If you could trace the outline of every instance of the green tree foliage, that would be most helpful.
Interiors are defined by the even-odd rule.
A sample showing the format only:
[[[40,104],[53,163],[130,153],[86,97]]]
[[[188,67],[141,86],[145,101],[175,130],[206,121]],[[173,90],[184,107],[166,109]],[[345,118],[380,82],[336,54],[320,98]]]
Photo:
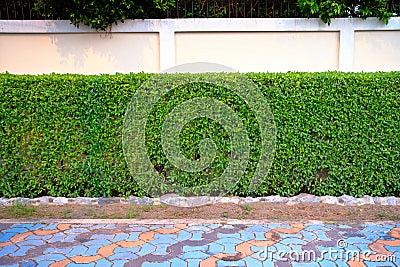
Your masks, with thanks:
[[[297,4],[302,14],[309,18],[312,17],[317,17],[321,19],[324,23],[330,24],[332,18],[345,17],[359,17],[365,19],[368,17],[377,17],[383,21],[387,24],[390,17],[394,15],[388,8],[388,0],[356,0],[358,1],[350,0],[299,0]]]
[[[332,18],[345,17],[358,17],[363,18],[376,17],[388,24],[389,17],[400,15],[399,1],[377,0],[256,0],[249,1],[231,0],[188,0],[184,1],[168,0],[71,0],[67,1],[61,0],[26,0],[22,1],[12,0],[0,0],[0,20],[21,19],[49,19],[53,20],[62,19],[70,20],[77,28],[82,23],[100,31],[109,30],[111,26],[127,19],[149,19],[176,18],[246,18],[250,17],[265,18],[275,17],[280,18],[298,17],[319,18],[324,22],[330,24]]]
[[[73,25],[77,27],[82,23],[91,27],[97,30],[105,31],[113,25],[128,19],[143,18],[159,18],[161,12],[166,8],[165,4],[161,4],[162,1],[158,0],[153,1],[143,0],[74,0],[70,1],[58,0],[38,0],[35,4],[35,10],[42,12],[40,12],[44,18],[61,19],[65,19],[67,15]]]

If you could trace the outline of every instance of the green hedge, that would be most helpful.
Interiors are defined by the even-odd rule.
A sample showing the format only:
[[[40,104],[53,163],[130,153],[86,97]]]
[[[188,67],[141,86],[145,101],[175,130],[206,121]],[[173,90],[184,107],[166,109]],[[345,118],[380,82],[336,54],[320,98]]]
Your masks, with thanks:
[[[272,195],[290,196],[304,192],[319,195],[346,195],[361,196],[365,194],[381,196],[388,195],[400,196],[400,72],[382,73],[360,73],[350,74],[329,72],[325,73],[247,74],[267,97],[274,116],[277,130],[276,153],[272,167],[265,181],[253,195]],[[143,73],[127,75],[107,75],[93,76],[52,74],[39,76],[0,74],[0,197],[33,197],[45,195],[74,197],[79,196],[114,196],[145,195],[132,178],[125,162],[121,142],[121,129],[126,109],[137,88],[152,75]],[[221,156],[206,173],[217,177],[228,162],[222,156],[229,154],[229,145],[223,129],[208,119],[197,119],[187,126],[181,136],[185,155],[190,158],[198,154],[197,145],[206,134],[214,137]],[[170,167],[158,149],[159,127],[169,108],[160,113],[155,109],[146,128],[148,150],[159,170],[161,174]],[[225,92],[222,97],[228,101],[236,99],[237,109],[252,138],[257,143],[257,124],[245,104],[233,94]],[[212,90],[197,83],[185,86],[175,100],[171,100],[172,94],[164,97],[158,105],[172,101],[178,103],[183,99],[203,93],[213,96],[218,89]],[[255,165],[249,163],[246,175],[235,186],[232,194],[244,196],[248,195],[248,182]],[[191,186],[205,183],[210,177],[203,173],[198,176],[178,176],[175,182]],[[255,158],[257,158],[257,144],[251,150]]]

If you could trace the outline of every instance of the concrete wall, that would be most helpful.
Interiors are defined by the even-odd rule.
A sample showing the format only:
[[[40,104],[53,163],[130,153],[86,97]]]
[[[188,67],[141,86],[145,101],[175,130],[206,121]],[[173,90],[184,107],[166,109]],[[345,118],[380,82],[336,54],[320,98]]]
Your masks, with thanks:
[[[313,71],[339,70],[344,71],[383,71],[400,70],[400,18],[392,18],[387,26],[373,17],[364,21],[360,19],[335,19],[329,26],[316,19],[201,19],[133,20],[113,26],[111,34],[100,34],[84,26],[76,28],[67,21],[0,21],[0,72],[40,74],[46,72],[96,74],[100,73],[158,72],[178,64],[194,62],[209,62],[222,64],[243,72],[253,71],[258,72]]]

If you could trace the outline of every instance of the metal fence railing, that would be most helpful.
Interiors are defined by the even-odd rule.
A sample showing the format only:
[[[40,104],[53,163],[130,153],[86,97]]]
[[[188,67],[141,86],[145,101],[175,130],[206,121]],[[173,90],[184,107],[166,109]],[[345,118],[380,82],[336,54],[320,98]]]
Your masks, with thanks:
[[[297,0],[175,0],[175,5],[162,14],[157,17],[168,18],[186,18],[195,17],[199,18],[206,17],[241,18],[263,17],[267,18],[280,17],[302,17],[297,6]],[[39,0],[0,0],[0,19],[5,20],[26,20],[49,19],[69,19],[67,12],[65,12],[51,8],[52,0],[46,2],[50,3],[41,8],[35,9],[35,4]],[[388,9],[396,15],[400,16],[400,0],[388,0]],[[147,13],[145,17],[153,16]]]

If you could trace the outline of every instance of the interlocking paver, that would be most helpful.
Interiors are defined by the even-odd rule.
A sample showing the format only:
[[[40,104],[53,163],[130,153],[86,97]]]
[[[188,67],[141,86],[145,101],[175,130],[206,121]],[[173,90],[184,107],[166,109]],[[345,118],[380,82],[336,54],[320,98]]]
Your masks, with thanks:
[[[0,266],[8,266],[110,266],[160,266],[185,267],[242,266],[246,267],[273,266],[287,266],[291,267],[308,266],[395,266],[400,265],[400,230],[397,224],[335,225],[291,223],[257,224],[201,224],[197,225],[177,224],[154,225],[126,224],[98,224],[94,223],[84,224],[56,223],[33,223],[3,224],[0,233]],[[343,249],[336,246],[339,239],[346,240],[346,245]],[[364,252],[368,252],[368,257],[356,257]],[[333,258],[331,252],[336,252]]]

